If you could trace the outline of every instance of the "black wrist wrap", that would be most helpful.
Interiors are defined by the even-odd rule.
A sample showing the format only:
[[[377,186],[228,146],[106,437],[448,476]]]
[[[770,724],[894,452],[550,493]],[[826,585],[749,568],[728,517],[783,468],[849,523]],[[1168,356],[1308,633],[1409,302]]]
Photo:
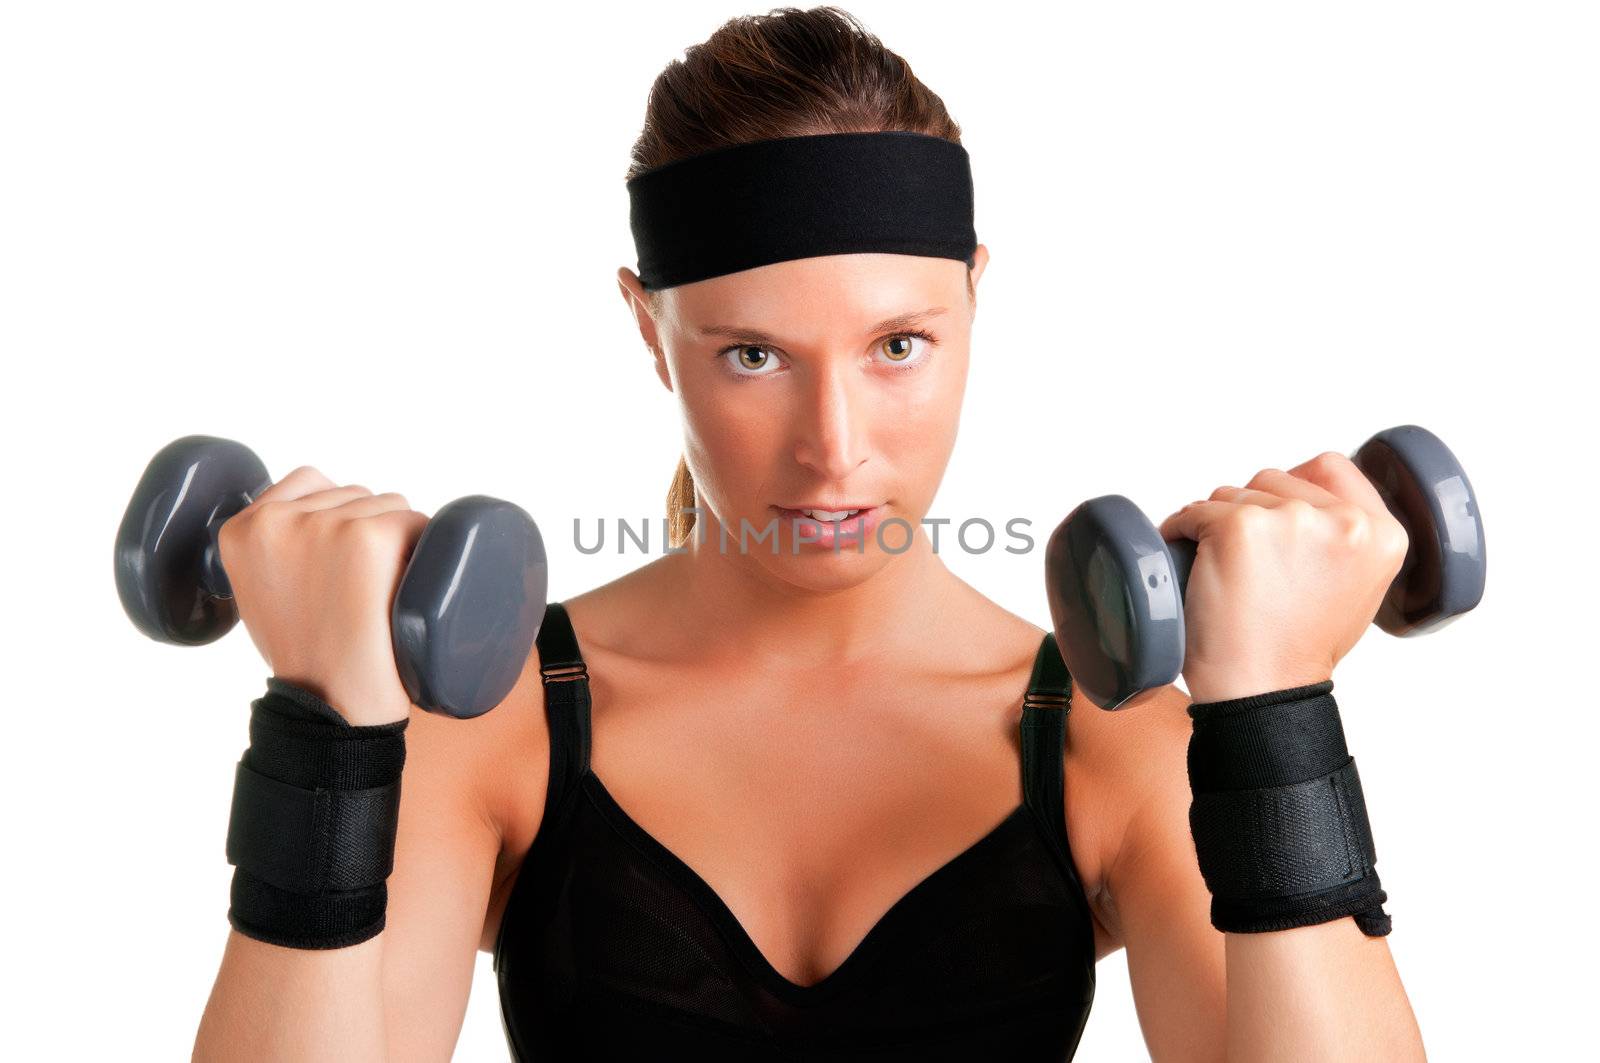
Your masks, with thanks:
[[[1202,874],[1213,896],[1210,918],[1219,930],[1240,933],[1274,931],[1352,917],[1369,937],[1389,934],[1390,918],[1381,907],[1387,898],[1375,870],[1376,853],[1355,763],[1348,753],[1330,679],[1321,683],[1224,701],[1191,704],[1188,711],[1194,722],[1188,750],[1188,769],[1193,797],[1189,819]]]
[[[226,845],[227,861],[235,866],[228,917],[232,926],[244,935],[285,947],[311,949],[339,948],[367,940],[383,930],[387,902],[386,879],[392,869],[405,750],[403,732],[410,721],[353,727],[332,707],[312,693],[274,676],[268,679],[268,693],[252,703],[249,746],[238,764]]]

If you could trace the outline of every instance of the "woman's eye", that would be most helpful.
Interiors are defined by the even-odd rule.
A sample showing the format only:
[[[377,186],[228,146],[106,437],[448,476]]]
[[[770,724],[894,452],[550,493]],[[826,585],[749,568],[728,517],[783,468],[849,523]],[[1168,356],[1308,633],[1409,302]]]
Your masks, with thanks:
[[[925,333],[915,332],[886,337],[878,344],[878,352],[897,369],[911,369],[926,360],[927,356],[923,348],[933,339]]]
[[[768,367],[777,365],[777,360],[768,349],[757,345],[741,345],[726,349],[721,353],[734,369],[737,375],[749,376],[768,375]]]
[[[920,367],[929,357],[925,348],[936,341],[925,332],[919,330],[885,337],[876,344],[875,354],[881,355],[884,361],[897,371],[908,371]],[[723,349],[718,355],[727,361],[735,376],[752,377],[772,374],[781,363],[775,353],[769,348],[756,344],[741,344]]]

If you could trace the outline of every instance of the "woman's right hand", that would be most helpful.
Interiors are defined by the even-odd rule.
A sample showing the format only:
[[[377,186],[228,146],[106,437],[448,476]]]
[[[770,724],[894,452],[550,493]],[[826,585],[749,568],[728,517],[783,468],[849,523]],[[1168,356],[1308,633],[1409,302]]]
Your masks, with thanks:
[[[253,503],[223,523],[218,536],[219,556],[232,587],[239,616],[275,676],[310,691],[334,707],[353,726],[388,723],[408,718],[411,703],[398,674],[391,632],[391,609],[401,576],[429,518],[412,510],[400,493],[375,494],[361,485],[336,486],[314,467],[301,466],[268,488]]]

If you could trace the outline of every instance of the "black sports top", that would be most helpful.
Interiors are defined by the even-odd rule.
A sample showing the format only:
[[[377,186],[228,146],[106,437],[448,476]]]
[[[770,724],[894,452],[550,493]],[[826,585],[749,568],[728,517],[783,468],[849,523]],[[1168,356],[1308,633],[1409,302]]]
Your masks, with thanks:
[[[550,735],[549,786],[543,818],[505,907],[494,950],[503,1025],[516,1060],[656,1058],[813,1060],[1068,1060],[1074,1054],[1091,1005],[1095,983],[1092,917],[1068,849],[1063,806],[1063,750],[1071,684],[1052,634],[1043,638],[1023,704],[1020,724],[1024,801],[986,835],[931,873],[891,906],[838,968],[809,987],[791,982],[767,961],[724,902],[693,869],[628,816],[589,767],[590,701],[587,673],[565,608],[549,604],[537,639]]]

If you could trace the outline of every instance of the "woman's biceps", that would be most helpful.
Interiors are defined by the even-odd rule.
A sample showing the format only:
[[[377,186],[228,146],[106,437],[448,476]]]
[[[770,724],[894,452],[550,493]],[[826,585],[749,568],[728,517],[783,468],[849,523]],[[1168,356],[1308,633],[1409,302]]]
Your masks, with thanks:
[[[391,1057],[445,1059],[451,1056],[463,1022],[500,844],[499,832],[483,812],[468,771],[461,771],[456,757],[430,740],[427,727],[408,734],[407,762],[402,777],[400,824],[396,840],[394,868],[389,877],[384,960],[384,996]],[[443,721],[444,726],[460,726],[463,721]]]
[[[1188,793],[1186,780],[1180,793],[1176,786],[1152,799],[1130,820],[1123,847],[1106,883],[1118,912],[1136,1011],[1153,1061],[1222,1059],[1226,1001],[1225,936],[1210,924],[1210,895],[1199,870],[1188,825]]]

